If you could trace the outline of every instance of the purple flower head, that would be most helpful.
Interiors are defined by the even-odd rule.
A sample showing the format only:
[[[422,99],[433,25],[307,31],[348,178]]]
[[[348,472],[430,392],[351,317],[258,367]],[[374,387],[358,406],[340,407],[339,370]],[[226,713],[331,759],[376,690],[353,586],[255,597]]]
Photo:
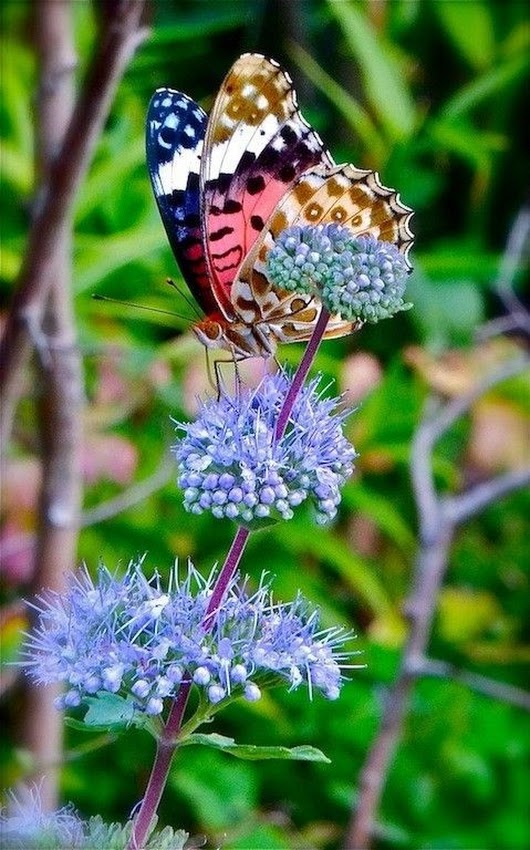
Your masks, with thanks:
[[[148,581],[137,563],[132,563],[120,579],[101,566],[95,583],[86,570],[74,579],[66,595],[51,593],[39,603],[40,621],[25,648],[27,674],[37,683],[61,682],[66,686],[58,708],[81,706],[89,697],[110,691],[133,701],[136,709],[149,715],[161,715],[168,699],[174,698],[182,681],[192,681],[212,706],[236,695],[254,701],[268,684],[285,681],[291,690],[306,682],[311,694],[316,689],[332,700],[339,695],[346,658],[351,654],[338,651],[349,636],[340,629],[319,631],[318,615],[300,595],[292,604],[273,603],[269,583],[264,580],[253,594],[237,585],[237,576],[232,580],[210,631],[203,627],[216,573],[204,579],[191,564],[182,580],[176,567],[171,571],[168,590],[163,592],[158,574]]]
[[[267,272],[271,281],[280,288],[318,296],[330,313],[349,321],[359,320],[376,323],[412,306],[403,300],[406,280],[410,268],[406,258],[393,243],[378,240],[367,234],[356,236],[347,226],[332,223],[317,225],[293,226],[285,229],[278,237],[267,258]]]
[[[335,517],[340,499],[340,488],[352,473],[355,450],[343,435],[344,412],[338,412],[338,399],[324,398],[320,376],[312,380],[300,391],[283,436],[275,441],[275,424],[291,381],[285,372],[266,376],[256,390],[241,390],[235,399],[224,395],[217,399],[210,398],[202,402],[196,422],[177,424],[184,435],[173,448],[178,462],[178,484],[184,491],[184,506],[190,512],[199,514],[208,511],[218,518],[227,517],[251,528],[280,519],[291,519],[297,506],[308,500],[314,505],[318,522],[324,524]]]

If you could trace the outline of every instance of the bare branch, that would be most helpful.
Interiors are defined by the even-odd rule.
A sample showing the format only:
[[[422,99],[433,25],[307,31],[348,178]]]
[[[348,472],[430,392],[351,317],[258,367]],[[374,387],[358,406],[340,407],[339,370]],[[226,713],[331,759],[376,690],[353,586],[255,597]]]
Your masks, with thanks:
[[[476,338],[481,341],[500,334],[521,331],[530,336],[530,313],[525,307],[514,291],[514,281],[523,261],[528,258],[529,252],[530,218],[530,204],[526,203],[520,210],[513,223],[509,234],[497,277],[493,285],[493,289],[506,308],[507,314],[489,321],[477,329]]]
[[[494,502],[530,483],[530,466],[522,469],[507,473],[475,486],[462,494],[446,498],[443,503],[443,509],[446,516],[457,525],[466,521]]]
[[[521,373],[530,366],[530,358],[526,355],[521,355],[505,362],[497,369],[476,383],[469,392],[458,396],[442,406],[434,399],[429,399],[427,413],[417,430],[412,444],[411,465],[411,475],[419,516],[420,533],[425,541],[435,536],[442,508],[435,490],[432,463],[432,451],[435,443],[459,418],[470,410],[474,403],[490,390],[507,379]]]
[[[376,816],[394,754],[399,743],[409,700],[417,678],[424,673],[425,656],[439,593],[445,573],[451,544],[457,525],[496,499],[523,485],[528,479],[528,469],[510,473],[475,487],[467,493],[441,498],[435,488],[432,460],[433,445],[459,417],[467,413],[476,401],[498,384],[526,368],[530,362],[527,357],[519,357],[506,363],[480,381],[468,392],[442,406],[433,399],[428,402],[428,413],[418,427],[412,444],[411,473],[419,520],[419,547],[414,570],[413,584],[404,607],[410,622],[409,634],[396,680],[390,689],[379,730],[365,761],[360,777],[358,802],[349,827],[345,847],[349,850],[367,850],[376,831]],[[474,674],[459,674],[459,680],[483,692],[498,693],[489,681]],[[519,689],[510,690],[510,698],[514,704],[527,706]]]
[[[492,679],[470,671],[462,670],[446,662],[424,658],[420,662],[415,664],[415,676],[421,675],[439,678],[450,679],[464,685],[474,691],[530,711],[530,693],[518,687]]]
[[[81,502],[82,386],[81,358],[77,349],[71,287],[71,213],[65,213],[55,252],[50,264],[51,285],[42,324],[37,328],[41,337],[38,381],[41,392],[39,418],[42,471],[38,518],[37,544],[34,551],[34,565],[31,594],[36,596],[44,587],[63,592],[76,555],[78,519]],[[46,0],[34,6],[36,44],[40,65],[40,84],[37,102],[36,145],[36,170],[41,187],[45,187],[71,118],[75,96],[74,71],[76,64],[71,15],[71,0]],[[24,690],[24,709],[21,713],[22,738],[26,748],[31,752],[36,769],[31,779],[39,784],[43,808],[49,811],[58,807],[58,769],[49,769],[49,765],[59,765],[62,758],[63,730],[62,718],[53,703],[61,690],[55,685],[39,688],[26,682]]]
[[[0,348],[0,371],[3,400],[0,427],[0,440],[5,447],[10,432],[14,410],[20,390],[20,374],[27,360],[30,348],[27,330],[28,322],[39,325],[53,279],[53,263],[62,235],[64,221],[72,207],[77,190],[85,174],[96,144],[108,114],[114,93],[131,56],[146,33],[138,28],[145,0],[122,0],[112,4],[114,15],[112,22],[105,29],[91,63],[82,92],[78,100],[63,143],[57,155],[29,234],[27,249]]]
[[[165,485],[173,473],[171,464],[165,458],[163,462],[153,474],[144,480],[132,486],[114,498],[83,512],[81,523],[82,527],[87,527],[111,518],[140,503]]]
[[[511,228],[506,247],[494,287],[509,313],[517,323],[520,329],[530,334],[530,314],[515,293],[513,287],[514,280],[523,260],[528,257],[529,249],[530,223],[530,204],[526,204],[519,212]]]

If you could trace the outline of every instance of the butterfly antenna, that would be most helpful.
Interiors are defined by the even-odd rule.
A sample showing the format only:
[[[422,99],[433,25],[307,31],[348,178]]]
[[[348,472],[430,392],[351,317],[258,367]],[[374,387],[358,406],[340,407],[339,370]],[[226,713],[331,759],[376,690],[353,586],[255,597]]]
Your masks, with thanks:
[[[179,318],[190,323],[190,317],[171,311],[139,304],[98,294],[92,294],[92,298],[95,300],[113,303],[138,309],[170,316],[174,318]]]
[[[188,305],[195,314],[198,319],[202,318],[202,314],[194,300],[189,297],[185,290],[178,285],[174,280],[168,277],[165,282],[170,286],[173,287]]]

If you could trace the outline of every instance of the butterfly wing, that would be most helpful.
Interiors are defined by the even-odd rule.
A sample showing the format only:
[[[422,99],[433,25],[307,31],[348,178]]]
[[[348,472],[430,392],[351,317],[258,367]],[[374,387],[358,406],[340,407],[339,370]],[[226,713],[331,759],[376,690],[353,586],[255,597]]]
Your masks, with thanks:
[[[236,61],[224,81],[215,102],[207,127],[201,171],[202,207],[206,259],[215,295],[227,318],[234,317],[229,291],[240,264],[253,246],[268,219],[282,197],[304,171],[317,164],[332,165],[332,160],[317,134],[307,123],[299,111],[291,79],[276,62],[258,54],[245,54]]]
[[[199,182],[200,160],[206,131],[207,117],[202,108],[186,95],[168,88],[160,88],[154,93],[148,108],[146,124],[146,152],[148,168],[157,205],[171,246],[185,280],[199,304],[207,314],[219,309],[211,289],[204,254],[202,232],[200,224],[200,189]]]
[[[371,234],[377,239],[394,243],[406,258],[414,238],[408,226],[413,212],[401,202],[398,194],[382,185],[376,173],[347,165],[315,167],[303,174],[281,200],[241,267],[231,293],[235,312],[239,320],[249,326],[263,325],[274,338],[283,342],[308,340],[321,310],[320,300],[312,296],[286,292],[271,285],[266,274],[266,259],[277,238],[285,228],[295,225],[316,225],[334,222],[348,227],[354,235]],[[327,337],[343,336],[352,332],[356,324],[332,316],[326,332]]]

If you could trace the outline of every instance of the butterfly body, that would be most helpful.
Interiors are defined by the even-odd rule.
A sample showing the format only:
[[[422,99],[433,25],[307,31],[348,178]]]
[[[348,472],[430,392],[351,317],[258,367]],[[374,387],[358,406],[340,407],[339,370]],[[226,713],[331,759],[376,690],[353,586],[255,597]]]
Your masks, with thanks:
[[[290,293],[271,286],[266,274],[266,257],[280,231],[293,224],[323,224],[333,221],[345,224],[356,234],[373,233],[377,238],[394,242],[405,256],[413,240],[408,224],[412,213],[392,190],[384,188],[375,173],[348,166],[336,166],[317,133],[308,124],[299,111],[291,79],[276,62],[257,54],[244,54],[234,64],[223,82],[209,118],[188,96],[170,89],[158,89],[150,104],[147,119],[147,159],[155,197],[172,248],[188,286],[206,315],[194,327],[195,334],[206,347],[228,350],[238,357],[270,356],[279,342],[308,340],[322,307],[315,297]],[[359,324],[332,317],[325,335],[338,337],[352,332]]]

